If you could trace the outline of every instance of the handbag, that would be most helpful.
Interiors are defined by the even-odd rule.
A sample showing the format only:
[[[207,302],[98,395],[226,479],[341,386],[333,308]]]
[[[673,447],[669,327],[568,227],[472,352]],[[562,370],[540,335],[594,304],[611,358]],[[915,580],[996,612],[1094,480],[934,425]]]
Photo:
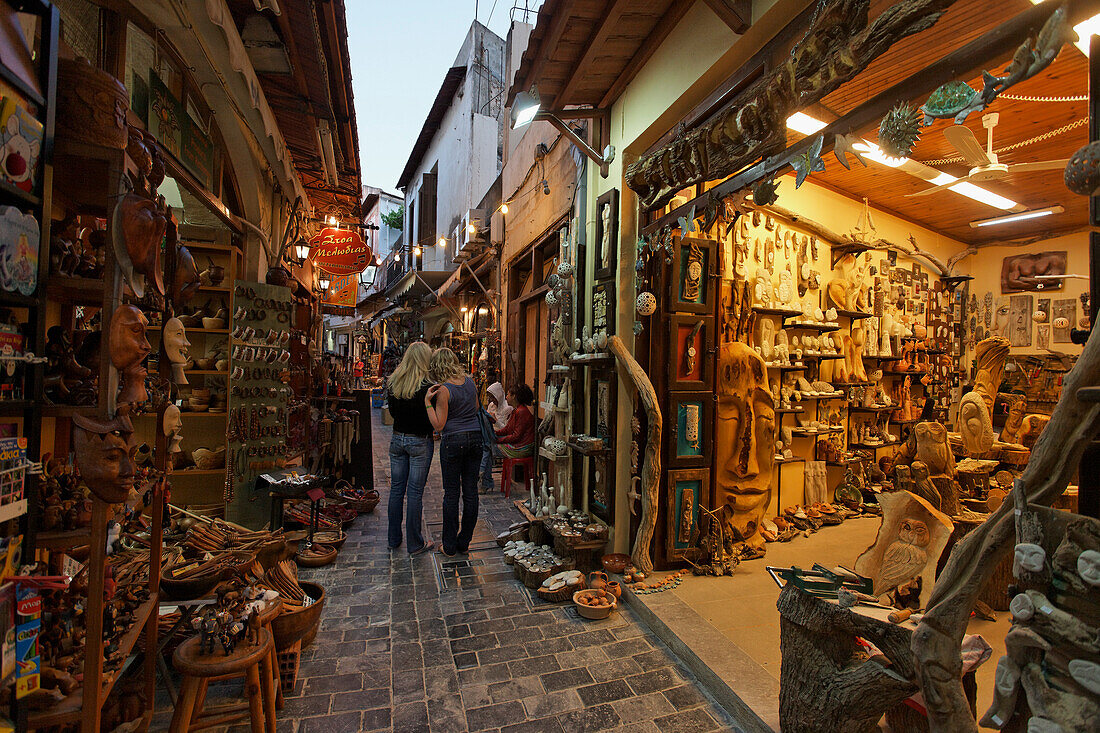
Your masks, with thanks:
[[[491,445],[498,442],[495,430],[493,426],[493,419],[484,407],[478,407],[478,417],[480,429],[483,441],[487,445]]]

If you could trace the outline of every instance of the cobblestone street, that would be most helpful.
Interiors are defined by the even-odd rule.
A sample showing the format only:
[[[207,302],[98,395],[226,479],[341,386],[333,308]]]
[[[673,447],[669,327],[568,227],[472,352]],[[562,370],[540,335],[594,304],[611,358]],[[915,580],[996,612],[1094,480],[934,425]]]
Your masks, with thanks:
[[[389,485],[388,446],[391,431],[374,416],[375,482],[383,498],[374,515],[360,517],[334,566],[301,574],[323,584],[328,595],[318,639],[303,654],[296,690],[279,716],[279,731],[339,733],[363,730],[424,731],[691,731],[736,730],[725,714],[700,690],[696,682],[659,641],[650,637],[625,605],[607,621],[586,622],[569,606],[544,603],[515,580],[493,538],[519,515],[499,491],[481,497],[480,523],[468,558],[449,559],[437,553],[410,559],[402,548],[391,553],[385,543],[386,497]],[[439,543],[442,490],[436,454],[425,495],[425,516],[432,539]]]

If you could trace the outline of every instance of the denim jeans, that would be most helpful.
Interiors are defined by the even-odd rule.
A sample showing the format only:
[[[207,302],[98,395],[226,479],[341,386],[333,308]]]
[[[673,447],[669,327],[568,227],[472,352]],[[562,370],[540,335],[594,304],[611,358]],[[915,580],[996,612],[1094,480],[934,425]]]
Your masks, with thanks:
[[[394,433],[390,447],[391,488],[388,501],[388,546],[394,549],[402,543],[402,531],[401,526],[403,509],[407,504],[406,529],[408,536],[407,548],[411,553],[421,549],[425,543],[421,533],[423,492],[434,451],[434,440],[430,437],[421,437],[400,433]]]
[[[443,551],[448,554],[467,552],[477,520],[478,510],[478,483],[483,451],[483,441],[479,431],[444,434],[441,441],[440,460],[444,495],[443,502],[443,522],[442,535]],[[461,524],[459,518],[459,503],[460,495],[462,501]]]
[[[483,490],[490,491],[494,488],[493,473],[493,452],[492,445],[484,445],[482,455],[480,470],[480,485]]]

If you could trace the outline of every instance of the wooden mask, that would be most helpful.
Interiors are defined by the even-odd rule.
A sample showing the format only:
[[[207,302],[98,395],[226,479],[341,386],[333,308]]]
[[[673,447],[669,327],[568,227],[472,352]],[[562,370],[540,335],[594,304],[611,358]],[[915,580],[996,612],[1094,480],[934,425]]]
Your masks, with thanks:
[[[176,257],[175,274],[171,289],[170,298],[175,309],[178,313],[185,304],[191,300],[201,284],[199,272],[190,251],[183,244],[176,246]]]
[[[108,422],[78,415],[73,417],[73,439],[76,465],[84,481],[95,496],[108,503],[116,503],[125,501],[134,485],[135,466],[132,458],[136,447],[133,441],[133,425],[128,417],[118,416]]]
[[[150,283],[158,294],[165,293],[160,258],[160,250],[167,223],[165,216],[158,210],[155,202],[131,192],[121,198],[115,208],[112,229],[116,259],[135,295],[140,298],[144,297],[146,284]]]
[[[118,397],[119,403],[131,403],[144,402],[148,397],[144,384],[146,373],[142,363],[151,350],[146,334],[147,320],[139,309],[131,305],[122,305],[117,308],[111,320],[108,348],[113,366],[119,371],[122,385],[122,390]]]

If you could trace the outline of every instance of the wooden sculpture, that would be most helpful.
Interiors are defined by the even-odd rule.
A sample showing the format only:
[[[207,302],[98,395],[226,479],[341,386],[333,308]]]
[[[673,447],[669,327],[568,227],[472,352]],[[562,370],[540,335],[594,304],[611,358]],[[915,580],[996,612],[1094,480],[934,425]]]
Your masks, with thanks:
[[[75,464],[83,480],[94,495],[106,503],[118,503],[126,500],[134,485],[135,466],[132,457],[135,447],[133,443],[133,425],[127,416],[118,416],[110,421],[77,415],[73,419],[73,442],[75,454]]]
[[[120,305],[111,318],[108,347],[113,365],[120,373],[121,391],[117,399],[120,404],[144,402],[148,397],[145,384],[146,371],[142,363],[151,350],[146,334],[147,320],[139,309],[131,305]]]
[[[1027,409],[1027,397],[1019,394],[1011,403],[1006,420],[999,437],[1001,442],[1018,445],[1022,445],[1023,424]]]
[[[884,598],[916,579],[921,579],[920,608],[924,606],[931,594],[934,582],[937,562],[953,529],[952,520],[924,499],[907,491],[880,494],[879,499],[883,513],[882,521],[874,543],[857,558],[854,569],[858,573],[871,578],[873,582],[873,595]]]
[[[618,336],[609,336],[608,347],[626,374],[642,402],[647,418],[646,448],[641,477],[641,490],[642,516],[632,549],[631,558],[635,568],[646,574],[653,572],[653,564],[650,549],[656,527],[661,464],[659,447],[661,443],[662,417],[656,392],[648,376]]]
[[[168,441],[168,449],[169,453],[180,453],[182,440],[183,439],[182,432],[183,425],[180,408],[174,404],[170,404],[164,409],[163,420],[163,432]]]
[[[185,369],[189,359],[187,348],[191,345],[187,338],[184,325],[180,319],[173,317],[166,321],[162,331],[162,338],[166,355],[171,365],[171,378],[174,383],[179,385],[188,384]]]
[[[968,533],[954,548],[929,601],[927,610],[914,634],[912,649],[919,662],[918,673],[932,732],[936,733],[977,731],[977,726],[959,682],[959,642],[964,633],[973,607],[985,583],[1015,544],[1015,510],[1022,502],[1013,497],[1007,500],[983,523]],[[1028,465],[1018,480],[1029,504],[1048,505],[1064,492],[1070,478],[1078,469],[1082,454],[1100,430],[1100,403],[1078,402],[1077,393],[1081,387],[1100,383],[1100,339],[1093,333],[1074,368],[1065,378],[1061,398],[1032,452]]]
[[[170,298],[176,311],[179,312],[186,303],[190,301],[201,285],[201,281],[197,267],[191,254],[186,246],[179,244],[175,246],[176,259],[175,273],[170,291]]]
[[[974,390],[963,396],[960,402],[958,427],[967,453],[972,456],[978,456],[990,450],[994,440],[992,420],[993,406],[1003,375],[1005,361],[1009,352],[1009,341],[1001,336],[990,336],[977,344],[975,357],[976,369]]]
[[[775,424],[774,401],[768,385],[766,366],[760,356],[746,344],[737,341],[724,343],[719,350],[717,395],[716,454],[716,504],[729,541],[754,553],[762,548],[764,540],[759,531],[761,520],[770,500],[774,462]]]
[[[134,294],[140,298],[144,296],[146,285],[150,284],[159,295],[165,293],[160,254],[168,220],[158,208],[156,202],[134,193],[128,193],[119,200],[113,214],[112,234],[116,260]]]
[[[863,351],[866,341],[866,332],[862,327],[852,326],[850,337],[845,341],[846,349],[845,358],[852,381],[863,382],[868,381],[868,376],[862,359]]]

